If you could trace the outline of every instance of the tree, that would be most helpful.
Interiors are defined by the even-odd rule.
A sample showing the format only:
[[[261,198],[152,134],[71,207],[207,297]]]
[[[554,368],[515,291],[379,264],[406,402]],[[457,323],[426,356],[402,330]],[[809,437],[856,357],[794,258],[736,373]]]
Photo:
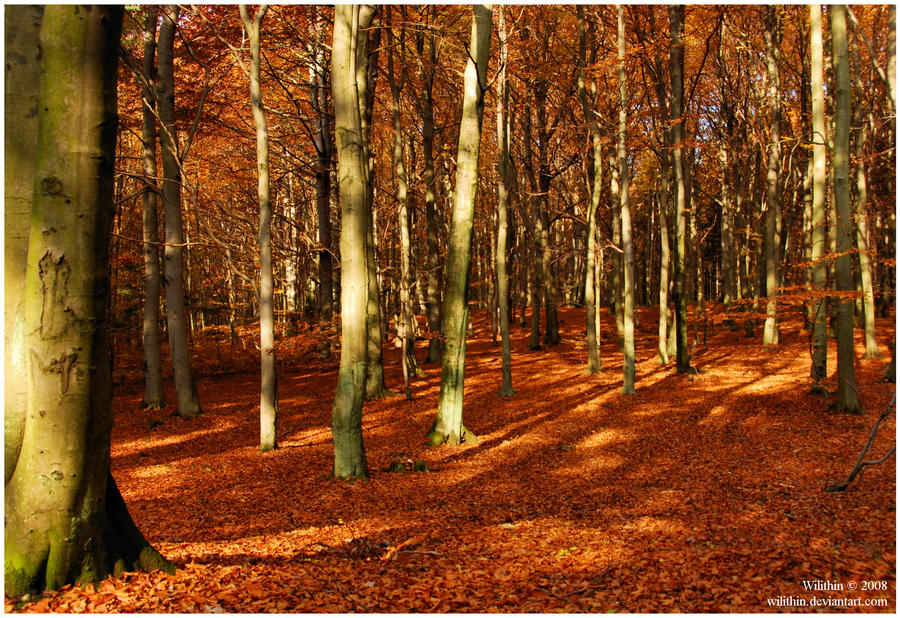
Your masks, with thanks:
[[[165,404],[162,381],[162,369],[159,326],[160,310],[160,279],[158,215],[157,154],[156,143],[157,139],[155,75],[156,53],[156,31],[158,19],[158,7],[148,7],[144,28],[144,54],[141,74],[142,108],[142,141],[143,169],[145,186],[143,197],[143,225],[144,291],[143,340],[144,360],[144,394],[141,406],[148,409],[162,409]]]
[[[836,248],[838,256],[834,262],[835,280],[837,295],[837,317],[835,329],[838,349],[838,388],[833,406],[836,410],[859,414],[863,413],[856,388],[854,347],[853,340],[853,304],[845,293],[853,289],[850,252],[852,248],[852,215],[850,206],[849,185],[850,84],[849,57],[846,24],[846,6],[833,4],[830,8],[834,71],[835,113],[833,173],[833,192],[836,215]]]
[[[508,55],[508,48],[505,18],[505,7],[501,7],[499,13],[499,56],[500,70],[497,80],[497,97],[496,110],[497,132],[497,170],[498,174],[497,197],[497,240],[495,250],[495,257],[497,284],[497,301],[500,324],[501,344],[501,364],[502,382],[500,390],[500,396],[513,396],[509,323],[509,301],[507,265],[507,246],[510,162],[509,151],[510,130],[508,116],[509,95],[506,84]]]
[[[256,135],[259,209],[259,225],[258,238],[260,254],[259,293],[261,382],[260,405],[260,449],[266,452],[277,447],[276,431],[278,412],[278,400],[276,362],[274,343],[274,309],[273,298],[274,282],[271,229],[272,209],[269,176],[269,157],[268,130],[262,98],[260,80],[260,43],[261,27],[268,5],[260,5],[252,19],[245,5],[240,5],[239,10],[244,27],[248,34],[251,56],[249,71],[250,97]]]
[[[30,591],[57,588],[68,583],[97,581],[122,570],[137,568],[174,568],[148,544],[132,521],[110,472],[111,388],[112,382],[107,325],[109,242],[113,208],[113,176],[116,136],[116,87],[119,37],[123,11],[121,7],[47,6],[44,11],[40,37],[41,64],[37,146],[33,166],[34,189],[25,286],[26,412],[21,451],[5,491],[5,594],[16,597]]]
[[[814,300],[812,313],[813,323],[811,361],[811,376],[814,381],[813,392],[821,392],[820,382],[827,377],[827,342],[826,301],[823,295],[826,281],[826,268],[824,260],[826,230],[825,226],[826,214],[826,166],[827,150],[825,119],[824,63],[824,54],[821,5],[810,5],[811,102],[812,114],[813,176],[812,187],[810,260],[812,264],[812,278],[813,290],[818,293]]]
[[[780,184],[781,134],[780,130],[781,118],[781,94],[779,66],[781,34],[777,7],[769,4],[766,8],[766,25],[765,34],[768,75],[768,95],[770,114],[769,144],[767,180],[765,237],[764,241],[766,296],[768,297],[763,340],[763,345],[774,345],[778,343],[778,333],[776,321],[778,277],[778,231],[781,208],[779,190]]]
[[[630,191],[630,180],[627,149],[625,136],[627,125],[627,92],[625,58],[626,50],[624,12],[622,5],[617,5],[617,14],[618,34],[617,39],[618,61],[619,105],[618,140],[618,166],[621,185],[620,192],[620,215],[622,230],[623,270],[623,318],[624,332],[623,349],[624,353],[623,374],[623,394],[629,395],[635,394],[634,384],[635,372],[634,315],[634,253],[631,224]]]
[[[367,478],[368,474],[362,435],[362,410],[365,391],[367,335],[366,313],[368,277],[366,267],[366,189],[367,170],[361,121],[360,99],[358,95],[357,47],[365,36],[361,31],[370,24],[373,8],[355,5],[336,5],[332,52],[332,88],[335,113],[335,128],[341,213],[341,356],[336,394],[332,410],[332,433],[334,445],[333,475],[340,479]]]
[[[22,284],[26,274],[26,260],[34,182],[34,162],[37,146],[37,128],[40,67],[39,35],[43,10],[40,6],[10,5],[4,10],[6,67],[5,80],[5,111],[4,252],[5,272],[4,289],[5,323],[4,345],[5,353],[4,371],[5,389],[4,416],[5,457],[4,461],[5,481],[9,482],[20,451],[26,416],[25,294]]]
[[[161,126],[160,135],[163,168],[162,193],[165,215],[164,280],[168,334],[178,403],[177,414],[183,417],[192,417],[202,413],[192,375],[187,340],[187,318],[184,299],[184,240],[181,199],[182,174],[175,114],[174,71],[174,42],[179,10],[176,5],[166,5],[163,9],[163,15],[159,30],[158,51],[158,68],[159,92],[157,97],[159,118]]]
[[[469,56],[465,69],[463,111],[458,144],[456,185],[452,212],[442,328],[446,341],[442,362],[441,384],[437,416],[434,426],[428,435],[428,442],[433,445],[445,442],[456,444],[474,439],[474,435],[463,425],[463,404],[466,334],[468,315],[468,291],[472,236],[478,175],[478,167],[487,67],[490,46],[492,6],[488,5],[476,5],[473,9],[473,16]]]
[[[673,298],[676,308],[675,322],[676,334],[676,371],[681,374],[690,370],[690,359],[687,347],[687,309],[685,289],[685,210],[687,203],[687,193],[683,159],[683,130],[684,124],[683,109],[684,27],[684,17],[685,7],[681,5],[674,5],[669,8],[670,28],[670,43],[669,64],[671,84],[671,104],[670,111],[673,165],[676,191],[675,204],[675,223],[676,235],[673,280]]]

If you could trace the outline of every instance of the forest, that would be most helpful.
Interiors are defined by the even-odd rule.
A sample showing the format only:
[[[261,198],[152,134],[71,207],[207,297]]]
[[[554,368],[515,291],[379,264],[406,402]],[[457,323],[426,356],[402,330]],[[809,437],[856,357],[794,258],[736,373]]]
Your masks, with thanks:
[[[896,612],[896,34],[894,5],[223,5],[5,5],[4,234],[4,591],[6,612],[539,612]]]

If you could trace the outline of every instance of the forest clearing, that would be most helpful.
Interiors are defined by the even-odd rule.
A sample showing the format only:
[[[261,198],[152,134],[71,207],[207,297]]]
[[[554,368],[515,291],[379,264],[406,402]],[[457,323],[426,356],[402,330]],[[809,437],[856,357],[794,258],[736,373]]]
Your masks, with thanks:
[[[6,611],[101,612],[675,612],[894,611],[896,604],[896,5],[15,5],[4,6],[4,590]]]
[[[331,479],[330,409],[336,382],[337,358],[321,359],[316,350],[325,335],[315,330],[284,340],[280,356],[282,420],[278,451],[259,452],[254,388],[259,370],[244,366],[249,350],[229,348],[226,334],[198,334],[192,355],[200,361],[198,387],[207,409],[202,416],[185,421],[165,410],[141,411],[137,348],[118,351],[112,469],[132,515],[151,543],[180,567],[178,573],[125,574],[88,589],[69,588],[22,606],[23,611],[112,612],[725,612],[812,611],[766,603],[780,598],[887,599],[883,607],[833,607],[827,611],[895,611],[895,460],[871,468],[845,493],[828,493],[825,486],[843,479],[852,466],[875,418],[889,403],[894,384],[884,382],[884,359],[861,360],[857,376],[868,414],[859,416],[828,412],[825,398],[809,394],[809,340],[800,320],[786,320],[780,349],[772,350],[720,324],[696,350],[697,375],[676,375],[656,361],[650,310],[639,312],[637,371],[641,386],[634,397],[620,395],[620,358],[613,343],[602,345],[603,373],[584,376],[583,310],[561,310],[562,344],[546,351],[528,352],[526,329],[512,328],[516,396],[498,397],[500,365],[483,318],[475,320],[466,390],[467,417],[480,442],[459,447],[424,445],[438,395],[439,376],[434,365],[412,385],[413,402],[404,399],[399,349],[385,348],[386,382],[397,395],[368,403],[362,428],[372,475],[368,482],[343,483]],[[804,591],[803,582],[886,581],[887,590],[825,592]],[[878,436],[871,454],[880,455],[895,443],[895,419],[891,417]],[[386,472],[392,462],[427,462],[430,472]],[[614,328],[613,316],[604,317],[603,330]],[[713,309],[710,325],[723,317]]]

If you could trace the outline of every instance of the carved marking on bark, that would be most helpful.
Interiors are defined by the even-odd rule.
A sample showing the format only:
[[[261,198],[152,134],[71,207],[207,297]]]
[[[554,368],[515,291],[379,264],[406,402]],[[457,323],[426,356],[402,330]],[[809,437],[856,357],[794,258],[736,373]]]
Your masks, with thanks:
[[[66,306],[66,300],[68,293],[68,281],[71,270],[65,256],[55,257],[49,250],[39,262],[40,276],[42,287],[43,302],[41,320],[41,339],[52,339],[64,333],[72,324],[75,318],[72,311]]]
[[[51,176],[41,180],[41,191],[43,195],[61,195],[63,190],[63,184],[57,177]]]
[[[58,358],[52,359],[46,364],[37,352],[33,349],[31,350],[33,361],[44,373],[56,374],[60,374],[60,395],[66,394],[70,386],[72,370],[76,363],[79,355],[77,350],[73,350],[66,353],[61,354]],[[76,370],[76,380],[82,383],[87,373],[80,366]]]

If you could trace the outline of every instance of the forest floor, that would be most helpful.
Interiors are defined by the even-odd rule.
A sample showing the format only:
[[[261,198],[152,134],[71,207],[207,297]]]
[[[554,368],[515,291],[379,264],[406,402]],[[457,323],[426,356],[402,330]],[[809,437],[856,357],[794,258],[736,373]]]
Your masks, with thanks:
[[[363,424],[371,481],[339,482],[328,478],[333,458],[329,424],[339,354],[327,351],[328,332],[311,327],[279,344],[280,449],[264,454],[258,450],[258,355],[249,330],[235,349],[223,333],[194,336],[195,373],[204,415],[190,421],[170,416],[174,408],[141,412],[140,348],[118,342],[111,468],[135,521],[155,547],[180,567],[177,573],[129,573],[86,588],[70,587],[23,602],[6,598],[6,611],[107,612],[758,612],[813,611],[894,612],[896,608],[896,458],[869,468],[846,493],[826,493],[825,486],[845,479],[878,416],[888,405],[895,386],[882,381],[894,332],[894,319],[878,320],[883,359],[862,360],[861,332],[857,330],[857,378],[866,416],[831,413],[823,396],[809,395],[809,341],[796,311],[784,318],[779,346],[764,350],[759,326],[751,338],[722,324],[700,335],[693,361],[698,373],[679,375],[656,361],[656,312],[641,308],[637,340],[637,395],[621,396],[622,357],[608,337],[615,327],[611,316],[604,315],[603,373],[585,376],[584,310],[561,309],[561,344],[529,352],[527,330],[515,325],[512,333],[514,398],[499,398],[500,358],[481,315],[467,349],[465,421],[480,443],[427,448],[423,439],[433,422],[439,391],[439,365],[424,366],[429,376],[413,380],[411,403],[401,395],[365,403]],[[388,388],[403,393],[398,349],[385,345],[385,371]],[[875,442],[873,456],[881,456],[896,442],[893,414]],[[426,461],[430,472],[384,472],[392,462]],[[830,340],[828,387],[834,390],[835,342]],[[172,384],[167,380],[167,401],[176,401]],[[421,360],[427,342],[416,345]],[[706,317],[723,319],[714,308]]]

